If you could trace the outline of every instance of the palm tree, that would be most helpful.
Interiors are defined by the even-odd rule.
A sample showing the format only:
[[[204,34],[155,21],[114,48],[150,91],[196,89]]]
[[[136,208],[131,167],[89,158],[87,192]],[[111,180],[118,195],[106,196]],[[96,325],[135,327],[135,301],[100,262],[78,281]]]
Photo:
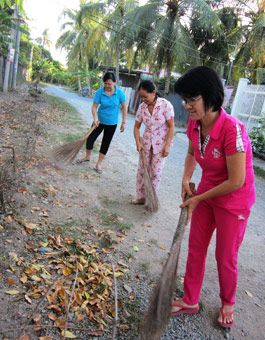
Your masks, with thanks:
[[[50,39],[48,31],[50,29],[46,28],[42,33],[42,45],[45,49],[46,45],[48,47],[50,47],[52,43]]]
[[[233,73],[233,80],[237,81],[239,77],[246,76],[251,76],[253,82],[257,82],[257,69],[265,67],[265,4],[265,0],[258,0],[254,9],[248,5],[248,10],[246,14],[250,19],[248,23],[242,26],[243,39],[243,43],[240,48],[235,59]],[[250,72],[249,74],[248,69]]]
[[[147,60],[154,73],[158,75],[162,68],[166,68],[166,77],[165,92],[168,93],[171,72],[174,66],[184,64],[188,62],[195,65],[200,63],[199,53],[195,44],[189,31],[189,23],[190,17],[196,13],[200,14],[200,20],[199,24],[202,29],[211,29],[216,31],[220,30],[220,26],[221,22],[216,14],[204,0],[199,0],[195,1],[189,0],[165,0],[163,1],[149,0],[147,4],[136,9],[126,16],[127,23],[124,28],[126,36],[129,37],[126,41],[126,47],[134,46],[135,50],[139,53],[139,49],[147,55]]]

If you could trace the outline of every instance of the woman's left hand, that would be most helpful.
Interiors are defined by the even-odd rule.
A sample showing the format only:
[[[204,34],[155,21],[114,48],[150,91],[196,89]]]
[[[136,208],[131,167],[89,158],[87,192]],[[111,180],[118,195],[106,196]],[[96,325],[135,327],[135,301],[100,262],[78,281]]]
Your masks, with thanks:
[[[188,212],[186,225],[188,225],[191,219],[192,213],[200,201],[200,200],[199,196],[194,196],[181,204],[180,207],[181,208],[187,207],[188,208]]]
[[[121,123],[120,130],[120,132],[124,132],[125,128],[125,123]]]
[[[170,146],[165,145],[162,152],[163,157],[167,157],[169,155],[170,147]]]

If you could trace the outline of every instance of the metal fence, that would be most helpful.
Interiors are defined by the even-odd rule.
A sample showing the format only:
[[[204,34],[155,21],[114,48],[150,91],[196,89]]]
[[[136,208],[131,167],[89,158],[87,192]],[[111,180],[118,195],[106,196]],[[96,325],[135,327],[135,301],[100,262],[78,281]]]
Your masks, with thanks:
[[[236,95],[235,96],[232,108],[232,112],[231,114],[239,118],[240,120],[245,126],[248,131],[251,131],[253,127],[258,125],[256,119],[261,117],[265,112],[265,85],[248,85],[248,79],[242,78],[239,82]]]

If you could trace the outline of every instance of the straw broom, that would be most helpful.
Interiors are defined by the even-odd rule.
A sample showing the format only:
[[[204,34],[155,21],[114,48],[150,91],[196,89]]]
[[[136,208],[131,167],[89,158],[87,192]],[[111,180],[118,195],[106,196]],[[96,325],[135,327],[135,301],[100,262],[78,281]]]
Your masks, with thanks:
[[[150,299],[149,306],[144,319],[140,327],[142,339],[149,340],[159,340],[162,332],[166,327],[169,321],[171,314],[171,309],[173,296],[176,280],[179,256],[183,237],[186,225],[188,207],[182,208],[178,223],[173,240],[170,253],[163,269],[162,274],[157,284],[154,288]],[[194,183],[190,183],[190,188],[193,193],[195,187]],[[186,193],[184,200],[185,201],[189,198]]]
[[[77,155],[81,149],[84,143],[91,133],[96,129],[96,125],[93,124],[92,126],[84,137],[74,141],[68,143],[58,147],[54,149],[51,153],[52,158],[56,161],[62,163],[73,162]]]
[[[157,212],[159,207],[159,201],[155,190],[151,181],[148,169],[147,164],[145,153],[143,149],[142,149],[140,153],[142,162],[144,167],[144,179],[145,199],[145,207],[147,211],[153,212]],[[143,146],[143,141],[142,137],[139,137],[140,141]]]

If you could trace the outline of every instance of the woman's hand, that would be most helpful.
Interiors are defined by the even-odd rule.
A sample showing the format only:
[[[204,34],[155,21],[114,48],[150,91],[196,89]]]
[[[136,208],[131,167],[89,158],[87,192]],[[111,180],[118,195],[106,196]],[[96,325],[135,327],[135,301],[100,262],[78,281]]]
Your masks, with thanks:
[[[163,157],[167,157],[169,154],[170,150],[170,146],[165,145],[162,152]]]
[[[138,152],[140,153],[142,149],[143,150],[144,149],[143,145],[139,142],[137,144],[136,142],[136,147]]]
[[[186,193],[189,196],[193,196],[195,192],[192,192],[190,189],[189,182],[191,181],[187,180],[184,180],[183,178],[182,183],[182,201],[184,201],[185,195]]]
[[[98,127],[100,123],[98,119],[94,119],[94,124],[97,128]]]
[[[194,196],[181,204],[180,207],[181,208],[187,207],[188,209],[187,220],[186,225],[188,225],[191,219],[192,213],[200,201],[200,200],[199,196]]]
[[[122,122],[120,128],[120,132],[124,132],[125,128],[125,122]]]

